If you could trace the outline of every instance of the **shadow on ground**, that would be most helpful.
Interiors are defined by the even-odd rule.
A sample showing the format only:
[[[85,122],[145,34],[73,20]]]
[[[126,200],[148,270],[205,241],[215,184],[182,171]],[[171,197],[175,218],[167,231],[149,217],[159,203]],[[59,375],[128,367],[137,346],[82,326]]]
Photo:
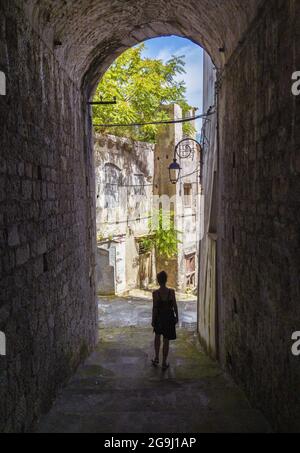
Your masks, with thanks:
[[[124,322],[125,326],[110,325],[100,329],[100,341],[97,349],[80,369],[59,397],[50,413],[41,419],[37,432],[46,433],[207,433],[240,432],[244,433],[269,432],[270,428],[262,415],[251,407],[244,395],[230,379],[224,375],[217,364],[209,359],[201,350],[194,332],[181,328],[178,332],[178,340],[172,343],[170,355],[171,368],[165,373],[151,366],[153,333],[151,329],[133,322],[131,327]],[[137,307],[133,304],[132,313],[136,313]]]

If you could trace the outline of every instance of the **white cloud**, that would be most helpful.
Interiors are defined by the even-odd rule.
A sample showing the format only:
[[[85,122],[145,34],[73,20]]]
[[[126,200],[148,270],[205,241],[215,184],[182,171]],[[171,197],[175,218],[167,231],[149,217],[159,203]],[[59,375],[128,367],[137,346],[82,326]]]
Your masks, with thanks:
[[[160,50],[156,58],[163,61],[164,62],[166,62],[171,58],[172,54],[168,48],[164,48]]]

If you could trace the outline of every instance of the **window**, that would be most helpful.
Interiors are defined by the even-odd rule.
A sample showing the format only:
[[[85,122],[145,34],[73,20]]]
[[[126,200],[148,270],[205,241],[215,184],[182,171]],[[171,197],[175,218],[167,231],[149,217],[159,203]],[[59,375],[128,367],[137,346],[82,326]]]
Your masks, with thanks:
[[[192,207],[192,184],[184,184],[184,206],[188,208]]]
[[[115,208],[119,206],[120,199],[119,194],[120,191],[119,188],[121,184],[121,170],[113,164],[105,164],[105,208]]]
[[[151,251],[151,243],[149,240],[149,243],[145,242],[139,242],[138,245],[138,252],[140,256],[147,254],[149,254]]]
[[[186,270],[186,288],[194,288],[195,286],[196,266],[196,255],[195,253],[190,255],[185,256]]]

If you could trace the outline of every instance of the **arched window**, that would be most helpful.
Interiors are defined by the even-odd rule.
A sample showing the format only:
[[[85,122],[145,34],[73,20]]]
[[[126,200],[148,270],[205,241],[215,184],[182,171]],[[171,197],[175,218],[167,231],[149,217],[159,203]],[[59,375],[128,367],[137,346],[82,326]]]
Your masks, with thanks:
[[[119,206],[120,200],[120,196],[121,174],[121,169],[116,166],[112,164],[108,163],[105,166],[105,208],[114,208]]]

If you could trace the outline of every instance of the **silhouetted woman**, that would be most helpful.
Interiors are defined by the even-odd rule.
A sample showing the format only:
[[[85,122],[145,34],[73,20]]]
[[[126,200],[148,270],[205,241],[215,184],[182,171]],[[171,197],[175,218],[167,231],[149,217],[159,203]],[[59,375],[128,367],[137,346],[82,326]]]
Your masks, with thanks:
[[[176,325],[179,321],[178,316],[178,309],[176,301],[175,291],[166,287],[168,276],[164,271],[157,275],[157,278],[160,288],[153,292],[153,307],[152,324],[155,334],[155,359],[151,361],[154,366],[159,366],[159,360],[161,341],[161,336],[163,336],[163,357],[162,368],[165,372],[169,367],[167,361],[169,350],[169,340],[176,340]]]

